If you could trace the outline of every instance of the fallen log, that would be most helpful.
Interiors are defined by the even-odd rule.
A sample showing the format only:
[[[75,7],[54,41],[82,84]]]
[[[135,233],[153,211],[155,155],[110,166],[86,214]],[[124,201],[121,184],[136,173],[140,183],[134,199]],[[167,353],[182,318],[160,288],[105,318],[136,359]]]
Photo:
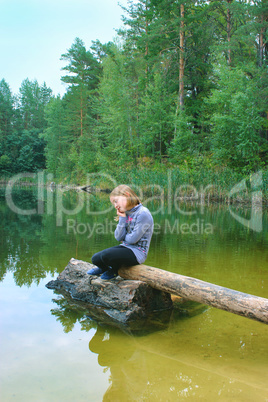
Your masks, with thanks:
[[[124,267],[119,270],[119,274],[122,278],[143,281],[149,284],[153,288],[179,296],[186,300],[190,300],[211,306],[236,314],[259,321],[264,323],[268,323],[268,299],[244,293],[200,280],[170,272],[160,269],[144,265],[139,265],[126,268]]]

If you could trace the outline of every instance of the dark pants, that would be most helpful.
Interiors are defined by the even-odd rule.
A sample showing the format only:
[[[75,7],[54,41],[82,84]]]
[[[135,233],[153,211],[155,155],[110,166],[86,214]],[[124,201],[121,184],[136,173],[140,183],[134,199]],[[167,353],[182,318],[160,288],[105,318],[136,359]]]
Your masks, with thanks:
[[[130,266],[139,264],[133,251],[127,247],[121,246],[116,246],[109,248],[105,249],[97,253],[92,256],[92,263],[102,269],[104,272],[111,268],[112,268],[113,272],[118,273],[118,269],[122,266]]]

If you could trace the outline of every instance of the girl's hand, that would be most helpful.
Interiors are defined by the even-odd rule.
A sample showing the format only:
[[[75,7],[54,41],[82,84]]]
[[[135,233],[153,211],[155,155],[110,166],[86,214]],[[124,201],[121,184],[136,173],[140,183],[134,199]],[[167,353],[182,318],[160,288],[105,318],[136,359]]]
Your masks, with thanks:
[[[120,212],[119,208],[118,210],[117,208],[117,215],[120,217],[126,217],[126,213],[124,212]]]

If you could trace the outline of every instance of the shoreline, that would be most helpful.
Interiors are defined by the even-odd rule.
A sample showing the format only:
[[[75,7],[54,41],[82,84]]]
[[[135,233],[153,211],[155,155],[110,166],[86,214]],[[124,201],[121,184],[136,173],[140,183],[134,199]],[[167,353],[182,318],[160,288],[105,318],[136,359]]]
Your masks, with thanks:
[[[186,195],[186,194],[176,198],[179,202],[190,203],[194,203],[215,204],[234,205],[238,205],[248,207],[253,205],[257,207],[260,206],[268,206],[268,195],[262,194],[261,200],[259,199],[255,199],[253,200],[250,194],[243,196],[229,197],[229,190],[223,189],[219,193],[215,192],[213,194],[207,193],[205,197],[200,197],[196,198],[196,196]],[[60,183],[59,184],[53,183],[43,183],[41,187],[49,189],[52,191],[60,190],[82,192],[90,194],[94,194],[99,193],[109,194],[112,190],[111,188],[106,188],[96,187],[84,185],[79,185],[71,184],[67,185]],[[16,188],[24,187],[28,188],[32,188],[40,186],[37,182],[23,181],[12,185]],[[0,180],[0,188],[6,188],[10,180]],[[144,192],[144,196],[151,197],[156,196],[154,192]],[[164,199],[169,198],[165,194]]]

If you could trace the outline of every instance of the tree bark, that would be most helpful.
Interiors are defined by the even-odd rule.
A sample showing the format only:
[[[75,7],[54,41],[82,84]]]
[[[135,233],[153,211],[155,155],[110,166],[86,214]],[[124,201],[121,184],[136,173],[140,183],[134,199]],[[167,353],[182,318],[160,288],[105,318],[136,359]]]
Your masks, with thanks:
[[[99,277],[92,275],[88,275],[86,272],[94,266],[90,263],[72,258],[66,267],[58,276],[56,280],[53,280],[46,284],[46,287],[57,291],[65,296],[69,296],[74,301],[80,302],[91,311],[93,311],[94,318],[99,318],[102,322],[110,323],[110,319],[119,323],[127,323],[130,321],[136,321],[153,317],[153,313],[163,311],[167,311],[167,318],[173,307],[171,296],[168,292],[162,292],[150,286],[143,281],[125,281],[118,277],[107,281],[102,281]],[[92,307],[99,307],[98,311]]]
[[[230,47],[231,37],[231,14],[230,10],[229,5],[232,1],[233,0],[227,0],[228,5],[227,12],[227,39],[229,44],[228,47],[228,64],[230,67],[231,63],[231,51]]]
[[[185,39],[184,26],[185,25],[184,21],[184,17],[185,13],[184,4],[181,4],[180,9],[180,19],[181,17],[180,26],[180,51],[179,72],[179,89],[178,100],[177,102],[175,115],[177,120],[177,118],[178,114],[183,110],[184,106],[184,68],[185,64],[184,55],[184,43]],[[176,138],[177,132],[177,121],[175,121],[174,138]]]
[[[261,28],[261,29],[259,37],[259,67],[262,67],[263,63],[264,55],[264,39],[265,29],[263,25]],[[261,24],[262,26],[264,22],[264,17],[262,14],[261,19]]]
[[[148,10],[147,1],[146,3],[146,7],[145,12],[146,10],[145,21],[145,29],[146,37],[145,52],[146,70],[145,69],[146,79],[146,83],[147,85],[148,73],[148,60],[147,58],[149,53],[148,42],[148,27],[149,25],[147,16]]]
[[[80,91],[80,134],[82,138],[83,135],[83,107],[82,92],[82,88]]]
[[[244,293],[199,280],[194,278],[184,276],[166,271],[156,268],[144,265],[138,265],[128,268],[120,268],[119,275],[126,279],[139,280],[144,281],[154,288],[180,296],[186,299],[194,301],[208,305],[268,324],[268,299]]]
[[[184,106],[184,4],[181,4],[180,17],[181,15],[180,32],[180,61],[179,80],[179,102],[180,110],[182,110]]]

